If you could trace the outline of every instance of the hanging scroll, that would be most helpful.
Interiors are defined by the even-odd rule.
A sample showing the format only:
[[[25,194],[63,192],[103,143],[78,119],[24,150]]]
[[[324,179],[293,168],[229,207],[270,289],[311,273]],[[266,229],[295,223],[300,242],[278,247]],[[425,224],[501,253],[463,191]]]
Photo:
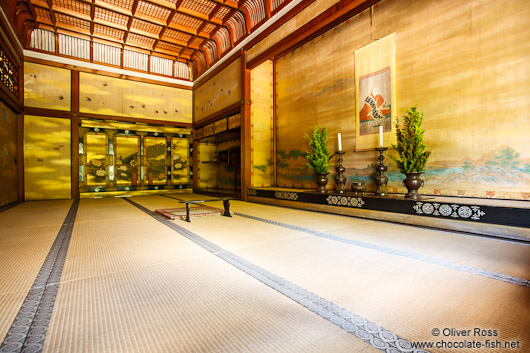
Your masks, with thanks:
[[[356,103],[356,151],[368,150],[377,147],[388,147],[393,140],[393,122],[396,116],[395,62],[395,50],[394,33],[355,51],[355,80],[357,96]],[[380,135],[380,126],[382,126],[382,135]]]

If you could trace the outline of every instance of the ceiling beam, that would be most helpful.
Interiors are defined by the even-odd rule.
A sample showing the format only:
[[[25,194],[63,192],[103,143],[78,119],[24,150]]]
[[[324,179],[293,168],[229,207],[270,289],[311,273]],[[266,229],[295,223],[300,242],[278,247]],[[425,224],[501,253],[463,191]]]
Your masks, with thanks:
[[[213,17],[219,10],[222,6],[221,2],[220,4],[219,2],[210,13],[208,16],[208,20],[211,21]]]
[[[95,0],[92,0],[91,7],[91,19],[90,30],[92,36],[94,33],[94,28],[95,10]]]
[[[47,2],[50,14],[51,21],[54,28],[55,31],[56,29],[56,20],[55,13],[53,9],[53,7],[52,0],[47,0]]]
[[[177,12],[176,8],[174,11],[173,9],[167,19],[166,24],[162,29],[159,34],[159,38],[156,41],[153,46],[153,52],[156,48],[157,49],[159,43],[161,39],[164,35],[170,23],[171,23]],[[179,1],[182,2],[182,1],[183,0]]]
[[[228,0],[211,0],[217,3],[222,4],[229,7],[236,9],[238,8],[238,5],[237,0],[232,1]]]
[[[127,26],[127,29],[124,35],[123,44],[126,45],[124,44],[128,41],[127,40],[133,20],[138,7],[139,0],[134,0],[131,12],[132,14],[129,18]],[[50,1],[52,0],[47,0]]]
[[[222,22],[209,17],[209,15],[204,14],[193,11],[186,8],[180,8],[179,11],[180,12],[184,14],[188,15],[192,17],[210,22],[216,25],[222,24]]]

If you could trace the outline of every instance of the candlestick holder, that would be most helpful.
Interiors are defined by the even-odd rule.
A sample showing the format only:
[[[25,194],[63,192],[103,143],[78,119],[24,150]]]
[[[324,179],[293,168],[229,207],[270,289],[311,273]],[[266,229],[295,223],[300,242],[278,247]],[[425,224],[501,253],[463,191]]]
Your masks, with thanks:
[[[346,168],[344,168],[342,164],[343,160],[342,155],[345,154],[345,151],[338,151],[334,153],[339,156],[338,160],[339,164],[336,170],[338,174],[335,178],[337,187],[337,191],[340,193],[344,193],[346,187],[346,183],[347,179],[344,175],[345,170],[346,172]]]
[[[379,164],[375,168],[377,173],[375,179],[376,183],[378,187],[375,193],[376,196],[380,196],[384,197],[388,196],[387,187],[388,181],[388,177],[384,174],[387,170],[387,167],[383,164],[384,157],[383,153],[389,148],[386,147],[379,147],[374,149],[379,152]]]

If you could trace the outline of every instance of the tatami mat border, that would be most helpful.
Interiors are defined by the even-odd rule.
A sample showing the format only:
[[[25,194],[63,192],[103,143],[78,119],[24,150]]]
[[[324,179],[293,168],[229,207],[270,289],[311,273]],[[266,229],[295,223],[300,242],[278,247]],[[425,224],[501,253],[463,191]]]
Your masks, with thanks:
[[[12,353],[25,352],[38,353],[42,351],[52,313],[67,252],[79,204],[79,199],[75,199],[73,203],[33,285],[25,299],[23,304],[4,340],[0,348],[0,353]]]
[[[341,237],[321,232],[311,229],[288,224],[237,212],[234,212],[234,215],[255,220],[274,225],[289,229],[294,230],[321,237],[369,249],[394,255],[401,256],[462,271],[497,280],[530,288],[530,281],[526,279],[470,266],[441,259],[411,252],[385,247],[369,243]]]
[[[422,353],[427,351],[413,347],[412,343],[354,313],[340,306],[262,268],[230,252],[169,220],[164,217],[129,199],[123,199],[157,220],[205,249],[220,258],[272,288],[339,327],[368,343],[375,348],[387,353],[402,352],[409,352]]]

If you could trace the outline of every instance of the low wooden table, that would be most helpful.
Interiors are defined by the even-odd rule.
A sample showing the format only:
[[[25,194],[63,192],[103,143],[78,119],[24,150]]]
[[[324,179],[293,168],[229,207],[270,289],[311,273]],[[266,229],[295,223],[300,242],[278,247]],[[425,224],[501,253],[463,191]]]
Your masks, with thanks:
[[[185,221],[190,222],[191,222],[190,217],[190,204],[198,204],[206,202],[221,201],[223,201],[224,211],[223,215],[221,216],[231,217],[230,210],[229,211],[230,205],[230,200],[234,198],[228,197],[224,197],[226,198],[215,198],[211,199],[195,200],[183,200],[178,202],[181,203],[185,203],[186,205],[186,217]]]

